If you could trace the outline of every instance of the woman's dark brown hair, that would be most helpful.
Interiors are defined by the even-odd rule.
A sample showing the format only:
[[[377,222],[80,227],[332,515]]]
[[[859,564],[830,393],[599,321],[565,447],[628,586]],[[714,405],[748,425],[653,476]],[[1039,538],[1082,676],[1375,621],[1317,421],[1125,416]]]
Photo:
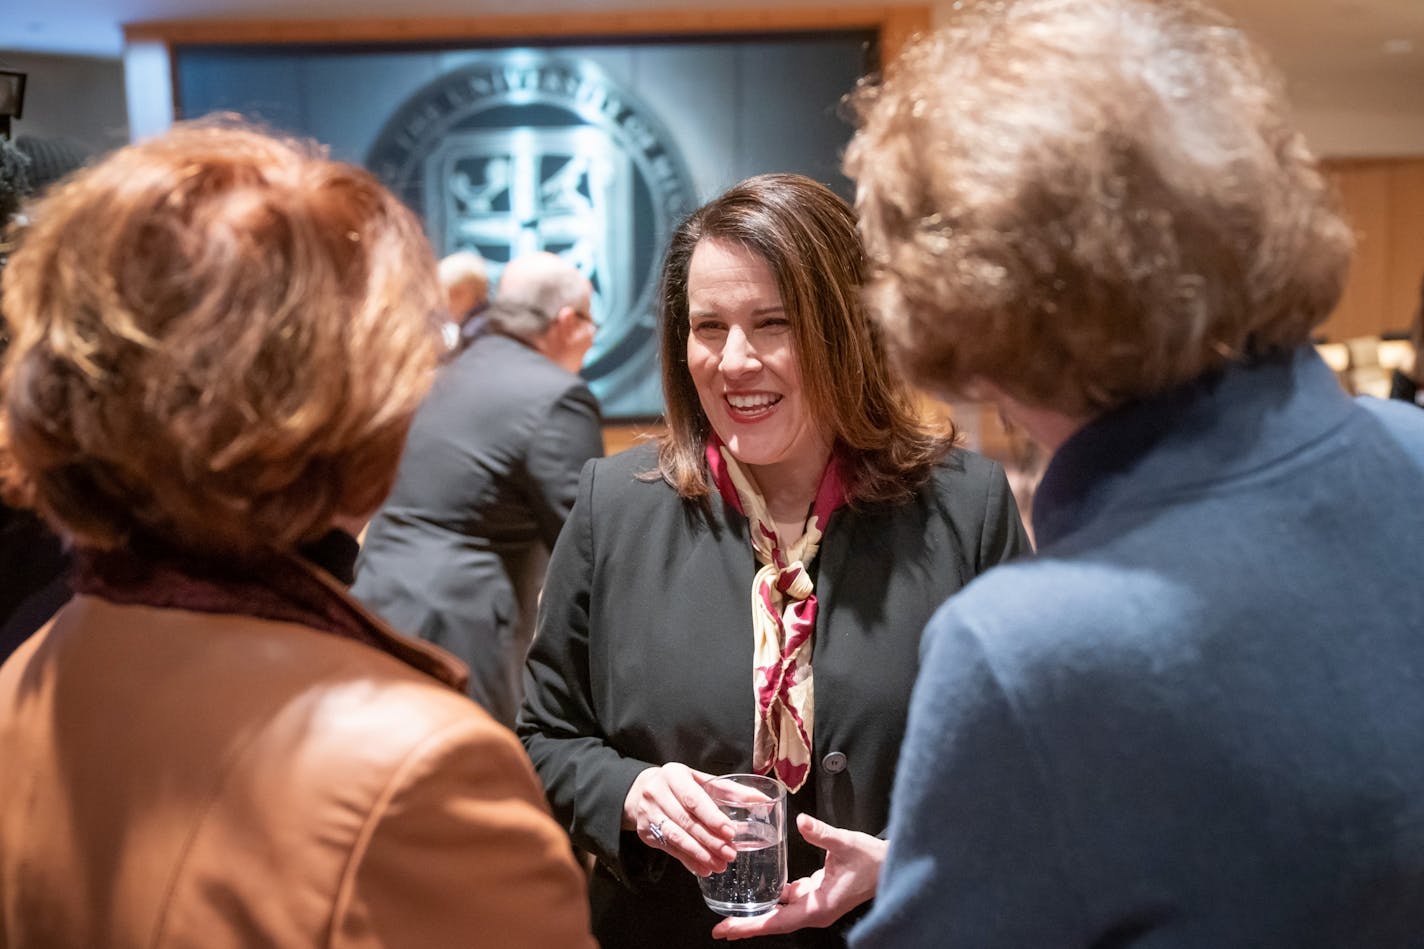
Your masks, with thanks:
[[[846,467],[851,501],[893,500],[905,497],[928,478],[933,465],[952,442],[953,432],[931,423],[921,411],[917,395],[890,369],[883,340],[866,315],[861,299],[865,263],[851,208],[829,188],[799,174],[769,174],[746,179],[689,216],[675,231],[664,265],[660,289],[661,359],[668,431],[660,443],[660,474],[686,498],[702,497],[710,491],[704,455],[710,427],[686,364],[689,327],[687,280],[692,255],[700,240],[715,239],[741,245],[764,259],[776,278],[782,303],[791,322],[795,350],[807,401],[817,420],[826,426]]]

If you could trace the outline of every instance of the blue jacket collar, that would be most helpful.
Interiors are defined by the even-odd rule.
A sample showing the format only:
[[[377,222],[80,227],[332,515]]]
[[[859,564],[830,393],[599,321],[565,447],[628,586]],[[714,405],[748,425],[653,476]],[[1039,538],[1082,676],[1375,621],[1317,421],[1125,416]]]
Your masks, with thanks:
[[[1312,347],[1304,346],[1292,352],[1229,365],[1165,393],[1115,409],[1095,419],[1065,442],[1054,455],[1035,495],[1032,520],[1040,550],[1065,537],[1112,508],[1132,506],[1256,470],[1290,454],[1342,423],[1354,404]]]

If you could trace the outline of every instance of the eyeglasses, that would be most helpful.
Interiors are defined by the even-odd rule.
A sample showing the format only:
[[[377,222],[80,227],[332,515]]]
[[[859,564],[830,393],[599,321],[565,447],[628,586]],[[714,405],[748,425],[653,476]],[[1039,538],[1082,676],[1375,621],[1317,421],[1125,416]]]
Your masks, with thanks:
[[[596,330],[599,328],[599,324],[589,311],[575,309],[575,314],[579,319],[588,323]]]

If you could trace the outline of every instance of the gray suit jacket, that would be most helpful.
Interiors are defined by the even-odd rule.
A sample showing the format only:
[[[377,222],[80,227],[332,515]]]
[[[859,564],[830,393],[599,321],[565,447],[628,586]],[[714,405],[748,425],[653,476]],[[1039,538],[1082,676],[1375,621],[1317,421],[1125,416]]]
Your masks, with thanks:
[[[548,554],[573,503],[582,464],[603,452],[599,405],[582,380],[522,343],[498,334],[479,337],[444,369],[413,423],[393,491],[367,530],[353,593],[396,628],[447,648],[470,666],[470,696],[511,727],[521,696],[520,676]]]
[[[599,861],[592,887],[596,935],[605,947],[706,945],[716,919],[703,905],[693,876],[620,828],[623,801],[638,772],[674,760],[713,773],[750,771],[754,715],[750,601],[755,564],[744,517],[715,495],[705,509],[679,498],[665,482],[636,477],[656,467],[654,446],[643,446],[585,467],[574,511],[554,553],[526,678],[526,701],[518,729],[548,792],[556,817]],[[814,650],[815,698],[814,773],[791,804],[837,826],[874,834],[883,832],[910,687],[917,673],[919,632],[938,605],[977,574],[1028,546],[1002,468],[979,456],[956,450],[909,502],[842,509],[831,518],[814,570],[818,608]],[[819,867],[819,852],[797,845],[790,856],[793,878]],[[816,930],[787,942],[794,945],[838,944],[840,935]]]

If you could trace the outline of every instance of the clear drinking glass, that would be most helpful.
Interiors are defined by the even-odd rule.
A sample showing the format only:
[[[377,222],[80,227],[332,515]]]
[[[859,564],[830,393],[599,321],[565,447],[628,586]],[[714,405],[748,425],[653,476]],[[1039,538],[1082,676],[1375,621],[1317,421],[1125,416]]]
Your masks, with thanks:
[[[712,911],[725,916],[743,917],[762,915],[775,907],[787,880],[786,807],[786,787],[776,778],[752,774],[733,774],[716,777],[703,787],[723,813],[736,826],[733,843],[738,855],[724,872],[698,879],[704,899]]]

